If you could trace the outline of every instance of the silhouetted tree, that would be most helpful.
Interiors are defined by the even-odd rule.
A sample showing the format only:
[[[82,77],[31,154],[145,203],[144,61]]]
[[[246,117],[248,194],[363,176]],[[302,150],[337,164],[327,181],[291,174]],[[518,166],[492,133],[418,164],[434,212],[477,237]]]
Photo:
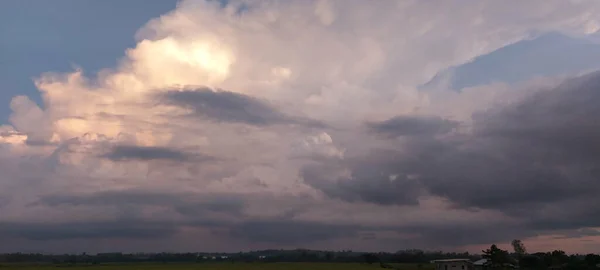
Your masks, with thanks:
[[[514,252],[516,256],[518,261],[518,265],[521,266],[521,260],[523,256],[527,253],[526,249],[522,241],[518,239],[514,239],[511,243]]]
[[[525,255],[527,252],[525,247],[521,240],[517,239],[516,239],[511,242],[511,244],[512,246],[515,254],[520,257],[523,255]]]
[[[490,248],[482,251],[483,253],[482,257],[488,259],[491,263],[493,268],[494,267],[498,267],[505,263],[509,263],[510,261],[509,255],[508,251],[500,249],[494,243]]]
[[[591,267],[595,267],[598,264],[600,264],[600,255],[594,254],[587,254],[584,258],[584,260],[587,265]]]
[[[569,257],[564,251],[560,250],[555,250],[550,253],[551,260],[551,265],[561,265],[565,264],[569,262]]]
[[[541,269],[545,268],[545,266],[544,261],[540,257],[533,255],[528,255],[526,254],[521,257],[519,261],[519,267],[522,269]]]
[[[364,254],[363,257],[366,263],[371,264],[378,262],[380,262],[380,259],[375,255],[371,253],[366,253],[368,254]]]

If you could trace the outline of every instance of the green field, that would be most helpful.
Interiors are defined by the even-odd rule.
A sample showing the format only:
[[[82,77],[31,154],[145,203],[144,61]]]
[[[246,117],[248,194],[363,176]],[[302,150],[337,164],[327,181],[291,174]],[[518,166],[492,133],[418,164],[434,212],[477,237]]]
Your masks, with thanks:
[[[306,269],[325,270],[334,270],[338,269],[351,270],[383,269],[377,264],[370,265],[355,263],[211,263],[189,264],[165,263],[167,264],[135,263],[129,264],[119,264],[85,265],[34,265],[10,264],[0,265],[0,270],[12,270],[55,269],[84,270],[131,270],[138,269],[161,270],[171,269],[180,270],[267,270],[302,270]],[[433,266],[424,265],[420,268],[415,264],[396,264],[393,266],[399,267],[403,270],[432,270]]]

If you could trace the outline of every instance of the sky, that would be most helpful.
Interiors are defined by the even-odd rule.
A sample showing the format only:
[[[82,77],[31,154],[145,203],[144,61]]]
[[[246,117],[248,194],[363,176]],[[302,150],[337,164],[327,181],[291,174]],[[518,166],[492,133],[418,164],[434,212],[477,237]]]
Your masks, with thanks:
[[[278,248],[378,251],[413,249],[478,252],[493,243],[508,249],[511,239],[521,239],[530,251],[559,249],[582,254],[600,249],[600,138],[600,61],[600,2],[593,0],[470,1],[254,0],[189,0],[175,1],[9,0],[0,2],[0,229],[0,252],[72,252],[233,251]]]

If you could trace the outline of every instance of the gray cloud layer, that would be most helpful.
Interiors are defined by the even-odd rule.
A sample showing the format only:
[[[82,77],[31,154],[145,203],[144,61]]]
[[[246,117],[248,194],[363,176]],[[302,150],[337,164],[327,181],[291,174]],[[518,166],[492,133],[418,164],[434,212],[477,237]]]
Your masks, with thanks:
[[[458,122],[441,118],[436,116],[398,116],[382,122],[370,123],[367,125],[372,131],[389,137],[412,136],[421,136],[442,134],[447,133],[458,126]]]
[[[470,239],[464,243],[506,240],[512,235],[532,236],[538,232],[600,226],[600,202],[597,195],[600,191],[600,166],[597,161],[600,156],[600,73],[593,73],[588,75],[566,81],[554,89],[542,90],[518,103],[474,115],[473,132],[441,139],[427,136],[408,137],[403,141],[390,141],[391,149],[371,152],[363,158],[340,165],[338,161],[305,167],[303,174],[305,181],[331,197],[351,201],[359,200],[382,205],[416,203],[419,196],[429,193],[446,198],[460,209],[484,209],[500,211],[520,222],[498,228],[478,229],[479,233],[471,233],[473,228],[442,226],[430,230],[418,229],[425,237],[444,242],[440,235],[451,235],[455,242],[456,236],[469,231]],[[368,124],[374,131],[395,137],[404,135],[433,134],[447,131],[452,124],[442,119],[396,117],[384,122]],[[333,168],[348,168],[351,172],[349,179],[341,178],[327,179],[327,172]],[[499,235],[497,230],[511,233]]]
[[[164,95],[164,101],[169,104],[172,104],[193,109],[195,116],[207,118],[217,122],[232,123],[239,123],[257,126],[266,126],[280,124],[293,124],[320,127],[324,125],[317,121],[299,117],[289,116],[283,113],[268,102],[251,96],[222,90],[215,90],[206,87],[198,89],[190,89],[182,91],[171,91]]]
[[[244,212],[248,201],[253,198],[239,195],[218,194],[198,196],[197,194],[175,194],[157,193],[140,190],[95,193],[84,195],[57,195],[44,197],[31,206],[47,206],[56,207],[61,206],[84,207],[117,207],[126,209],[120,218],[108,221],[37,223],[22,223],[10,222],[0,223],[0,236],[15,236],[33,240],[49,240],[97,238],[160,238],[174,235],[183,227],[208,228],[216,234],[224,234],[224,236],[258,243],[277,244],[304,244],[347,236],[356,236],[362,227],[350,225],[325,224],[318,222],[294,221],[290,215],[277,218],[258,219],[247,216]],[[141,217],[136,213],[149,206],[157,206],[172,209],[181,216],[175,221],[171,221],[167,218],[156,220]]]
[[[113,147],[109,153],[102,156],[115,161],[124,160],[167,160],[183,162],[184,161],[188,161],[192,159],[211,159],[207,157],[200,157],[196,155],[173,149],[162,147],[150,147],[134,146],[122,145]]]
[[[177,232],[177,228],[171,224],[151,222],[140,220],[114,220],[105,222],[75,222],[51,224],[47,223],[10,223],[6,222],[0,223],[0,236],[9,237],[18,237],[30,240],[55,240],[78,239],[106,239],[123,238],[127,239],[138,238],[157,238],[171,236]]]

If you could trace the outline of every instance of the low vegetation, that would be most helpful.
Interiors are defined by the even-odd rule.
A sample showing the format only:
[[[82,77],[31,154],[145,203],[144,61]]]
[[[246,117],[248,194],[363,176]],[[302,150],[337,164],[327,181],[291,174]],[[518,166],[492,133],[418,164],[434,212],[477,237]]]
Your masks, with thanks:
[[[220,270],[231,269],[243,269],[247,270],[258,269],[272,270],[287,269],[292,270],[299,269],[342,269],[346,270],[363,269],[431,270],[435,270],[432,260],[457,258],[474,260],[487,259],[487,263],[483,266],[483,270],[495,270],[519,268],[525,270],[595,270],[600,269],[600,255],[594,254],[573,254],[569,255],[562,251],[528,253],[523,243],[519,239],[512,242],[513,251],[503,250],[496,245],[482,251],[482,254],[430,252],[419,250],[406,250],[393,253],[369,253],[348,251],[321,251],[301,249],[293,250],[269,250],[233,253],[138,253],[134,254],[116,253],[47,255],[49,254],[30,254],[20,253],[0,254],[0,270],[20,269],[19,270],[51,268],[121,270],[138,269],[177,269],[181,270],[192,269]]]
[[[339,269],[350,270],[373,269],[379,269],[379,265],[372,265],[356,263],[213,263],[199,264],[177,263],[169,263],[165,264],[159,263],[138,263],[134,264],[109,264],[96,267],[103,270],[128,270],[137,269],[160,270],[172,269],[177,270],[254,270],[332,270]],[[11,269],[20,270],[47,269],[57,269],[50,265],[12,265],[2,267],[3,270]],[[90,270],[96,268],[88,266],[79,265],[77,266],[62,266],[71,270]],[[416,269],[416,265],[404,265],[406,270]]]

